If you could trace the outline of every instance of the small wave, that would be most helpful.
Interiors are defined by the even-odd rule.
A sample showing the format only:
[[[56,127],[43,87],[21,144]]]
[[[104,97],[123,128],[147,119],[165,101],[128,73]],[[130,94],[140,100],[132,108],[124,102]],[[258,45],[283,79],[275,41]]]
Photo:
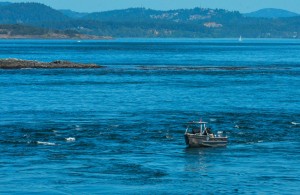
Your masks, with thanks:
[[[196,66],[149,66],[145,65],[143,66],[138,66],[139,69],[144,70],[159,70],[176,71],[206,71],[227,70],[244,70],[253,69],[253,67],[248,67],[242,66],[238,67],[234,66],[200,66],[202,67]]]
[[[291,124],[296,125],[300,125],[300,123],[295,122],[291,122]]]
[[[169,139],[173,139],[173,136],[169,134],[166,134],[166,138]]]
[[[81,131],[81,127],[79,125],[75,125],[75,130],[79,131],[80,129]]]
[[[75,142],[77,140],[73,137],[69,137],[64,139],[68,142]]]
[[[203,65],[199,66],[181,65],[167,65],[169,66],[161,65],[141,65],[136,67],[141,70],[143,70],[158,71],[156,70],[171,71],[242,71],[246,70],[250,71],[263,70],[289,70],[293,68],[294,67],[271,66],[262,66],[258,67],[248,66],[235,66],[231,65],[219,66],[214,66],[206,65],[208,66]]]
[[[57,144],[50,142],[45,142],[37,141],[37,144],[46,145],[53,146]]]

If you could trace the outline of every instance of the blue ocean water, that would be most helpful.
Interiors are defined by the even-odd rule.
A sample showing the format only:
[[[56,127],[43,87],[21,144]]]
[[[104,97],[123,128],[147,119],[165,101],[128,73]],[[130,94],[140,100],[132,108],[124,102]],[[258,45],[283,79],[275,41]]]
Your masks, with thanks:
[[[44,61],[63,60],[104,65],[103,69],[60,69],[48,70],[40,69],[0,70],[0,193],[31,193],[69,194],[111,193],[150,194],[299,194],[300,180],[300,40],[265,40],[261,39],[245,40],[241,43],[232,39],[118,39],[101,41],[27,40],[0,40],[0,58],[17,58]],[[213,130],[226,130],[230,141],[226,148],[186,149],[183,135],[188,121],[201,119],[209,122]]]

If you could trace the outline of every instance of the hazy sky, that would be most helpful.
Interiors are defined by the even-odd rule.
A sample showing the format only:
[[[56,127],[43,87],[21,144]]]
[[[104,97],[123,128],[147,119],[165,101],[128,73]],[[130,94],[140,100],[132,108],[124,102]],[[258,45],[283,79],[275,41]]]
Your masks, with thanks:
[[[104,10],[122,9],[132,7],[143,7],[162,10],[170,9],[187,8],[201,7],[214,8],[222,8],[230,10],[237,10],[243,13],[248,12],[255,11],[262,8],[279,8],[288,10],[300,13],[300,0],[0,0],[0,1],[17,2],[39,2],[50,6],[56,9],[71,9],[75,11],[85,12],[106,11]]]

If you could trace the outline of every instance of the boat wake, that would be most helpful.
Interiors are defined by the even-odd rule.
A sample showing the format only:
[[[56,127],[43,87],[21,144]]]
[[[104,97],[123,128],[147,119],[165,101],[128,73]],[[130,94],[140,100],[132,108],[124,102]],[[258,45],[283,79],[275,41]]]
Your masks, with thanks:
[[[57,144],[51,142],[47,142],[37,141],[37,144],[44,145],[53,146]]]
[[[69,137],[64,139],[68,142],[75,142],[77,140],[73,137]]]

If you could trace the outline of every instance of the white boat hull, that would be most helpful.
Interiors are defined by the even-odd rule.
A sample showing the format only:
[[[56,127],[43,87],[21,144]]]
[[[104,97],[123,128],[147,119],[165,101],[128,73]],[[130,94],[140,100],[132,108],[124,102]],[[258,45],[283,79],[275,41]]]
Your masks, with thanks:
[[[227,142],[227,137],[212,137],[208,135],[201,135],[198,133],[194,134],[188,133],[185,134],[185,138],[186,144],[190,147],[222,147],[226,146],[228,141]]]

